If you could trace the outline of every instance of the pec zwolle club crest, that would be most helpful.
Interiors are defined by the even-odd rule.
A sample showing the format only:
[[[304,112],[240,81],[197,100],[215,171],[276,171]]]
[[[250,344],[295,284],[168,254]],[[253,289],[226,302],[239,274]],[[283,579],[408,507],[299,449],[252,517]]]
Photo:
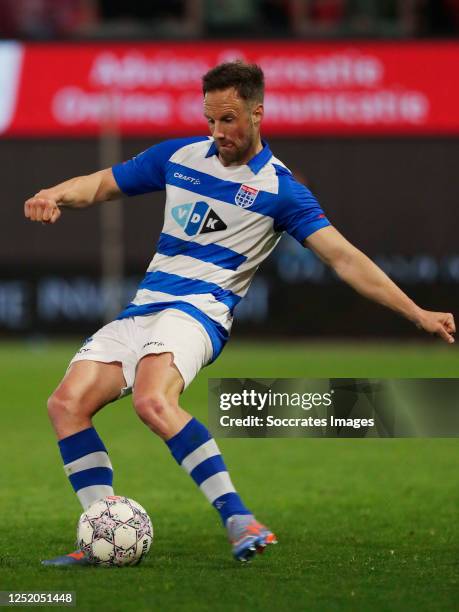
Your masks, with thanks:
[[[185,233],[189,236],[223,230],[228,227],[217,214],[210,207],[206,202],[202,201],[184,204],[172,208],[171,213],[174,219],[183,229]]]
[[[259,190],[249,186],[245,185],[241,185],[241,186],[237,193],[235,197],[235,203],[239,206],[243,208],[247,208],[251,206],[254,202],[259,192]]]

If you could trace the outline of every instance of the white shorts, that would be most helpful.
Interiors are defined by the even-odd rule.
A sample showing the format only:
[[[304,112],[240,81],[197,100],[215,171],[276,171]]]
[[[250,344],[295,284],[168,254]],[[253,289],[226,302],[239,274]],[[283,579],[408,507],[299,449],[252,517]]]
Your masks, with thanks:
[[[213,351],[209,336],[201,324],[188,314],[176,309],[167,309],[150,315],[132,317],[113,321],[99,330],[87,340],[71,361],[69,366],[77,361],[86,360],[99,361],[108,363],[116,361],[121,362],[126,385],[120,392],[120,397],[129,394],[134,386],[137,364],[145,355],[169,352],[173,354],[174,363],[184,380],[184,389],[188,386],[200,370],[212,359]]]

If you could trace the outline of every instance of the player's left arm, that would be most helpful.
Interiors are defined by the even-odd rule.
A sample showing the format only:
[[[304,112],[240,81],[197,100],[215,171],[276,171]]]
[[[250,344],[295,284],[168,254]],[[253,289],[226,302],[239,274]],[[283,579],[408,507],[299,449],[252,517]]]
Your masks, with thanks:
[[[438,335],[445,341],[449,343],[454,343],[455,324],[453,315],[449,313],[434,312],[422,309],[412,300],[369,258],[347,240],[332,225],[318,230],[304,240],[304,246],[311,249],[318,257],[333,269],[341,279],[362,295],[399,313],[414,323],[417,327]]]

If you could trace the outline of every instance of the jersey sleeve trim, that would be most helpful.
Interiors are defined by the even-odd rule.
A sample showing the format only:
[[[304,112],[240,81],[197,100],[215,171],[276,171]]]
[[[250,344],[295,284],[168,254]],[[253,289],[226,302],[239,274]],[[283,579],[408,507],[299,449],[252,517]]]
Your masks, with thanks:
[[[114,165],[112,169],[115,180],[123,193],[130,196],[156,191],[164,190],[166,185],[165,176],[165,170],[167,163],[172,155],[178,150],[188,145],[208,140],[208,137],[193,137],[189,138],[183,138],[164,141],[151,147],[145,151],[122,163]]]
[[[304,240],[320,229],[331,225],[328,219],[324,217],[314,222],[309,222],[304,224],[304,226],[300,225],[299,224],[297,228],[294,233],[290,233],[296,240],[302,244]]]
[[[291,173],[285,168],[276,167],[279,183],[279,193],[280,197],[279,208],[275,220],[275,227],[276,231],[285,231],[302,244],[306,238],[316,231],[330,224],[319,203],[312,193],[303,185],[297,182]]]

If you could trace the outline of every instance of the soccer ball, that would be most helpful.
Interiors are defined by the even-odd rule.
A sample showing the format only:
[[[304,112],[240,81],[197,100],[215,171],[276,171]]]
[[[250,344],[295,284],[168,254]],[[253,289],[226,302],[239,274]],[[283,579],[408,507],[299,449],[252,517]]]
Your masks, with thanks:
[[[120,496],[109,496],[94,503],[84,511],[79,520],[77,531],[77,545],[84,553],[90,564],[106,566],[116,566],[135,565],[139,563],[149,550],[153,539],[153,529],[151,521],[144,508],[132,499]]]

